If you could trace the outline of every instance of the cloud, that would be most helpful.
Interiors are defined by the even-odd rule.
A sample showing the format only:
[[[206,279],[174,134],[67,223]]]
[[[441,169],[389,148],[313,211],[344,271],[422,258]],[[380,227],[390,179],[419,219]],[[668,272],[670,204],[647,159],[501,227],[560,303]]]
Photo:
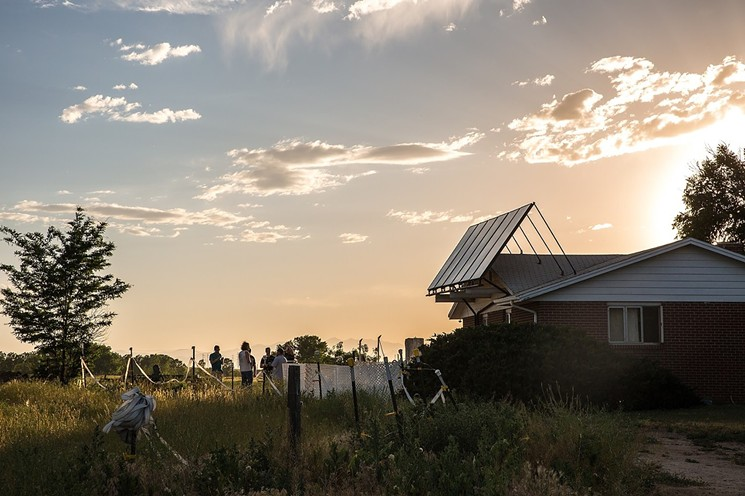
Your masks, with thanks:
[[[208,225],[220,227],[231,227],[252,220],[253,218],[233,214],[217,209],[210,209],[199,211],[188,211],[182,208],[166,209],[168,210],[145,207],[119,205],[115,203],[92,203],[83,206],[88,214],[92,216],[121,221],[134,221],[149,224],[164,224],[181,226],[202,225]],[[26,200],[21,202],[14,206],[14,210],[24,212],[41,212],[55,214],[68,214],[75,211],[78,205],[71,203],[44,203]]]
[[[608,98],[590,88],[581,89],[542,105],[537,112],[513,120],[507,127],[518,134],[509,149],[501,153],[501,157],[515,159],[521,158],[531,163],[557,162],[566,166],[634,152],[668,144],[690,133],[706,127],[723,118],[731,109],[745,110],[745,64],[733,56],[726,57],[720,64],[711,65],[700,73],[661,72],[655,70],[652,62],[642,58],[616,56],[600,59],[591,65],[586,72],[607,75],[613,91]]]
[[[174,58],[185,57],[191,54],[201,52],[201,48],[197,45],[188,45],[173,47],[167,42],[160,43],[152,46],[148,46],[140,44],[132,45],[125,45],[122,39],[120,38],[109,44],[117,48],[124,53],[120,58],[126,61],[130,61],[137,62],[143,65],[158,65],[170,58]]]
[[[134,83],[130,83],[129,85],[121,84],[114,85],[112,89],[116,90],[121,91],[128,89],[130,90],[134,90],[138,89],[138,86]]]
[[[513,0],[512,4],[512,8],[511,12],[506,11],[502,8],[499,12],[500,17],[508,17],[515,14],[523,11],[527,5],[529,5],[533,0]]]
[[[432,211],[428,210],[419,212],[417,211],[400,211],[390,210],[385,216],[400,220],[408,224],[417,225],[423,225],[446,222],[455,223],[465,223],[463,222],[477,223],[490,218],[494,216],[477,215],[477,213],[459,214],[454,214],[451,210],[447,211]]]
[[[0,220],[19,223],[35,223],[37,222],[50,223],[52,219],[49,217],[30,214],[25,213],[21,212],[12,212],[0,210]]]
[[[597,224],[590,227],[591,232],[592,231],[597,231],[607,229],[609,229],[613,227],[613,225],[609,223],[603,223],[601,224]]]
[[[367,235],[358,234],[354,233],[343,233],[339,235],[340,240],[341,239],[343,244],[351,244],[362,243],[368,239]]]
[[[268,227],[263,230],[257,230],[253,228],[247,229],[236,235],[231,234],[219,237],[224,241],[231,242],[266,243],[276,243],[280,241],[295,240],[301,240],[311,238],[307,235],[297,234],[298,229],[293,230],[285,226],[281,226]]]
[[[106,117],[109,121],[140,122],[160,124],[200,119],[201,115],[192,109],[174,111],[167,108],[150,113],[134,111],[141,107],[141,103],[131,103],[122,97],[109,97],[98,94],[90,97],[81,103],[65,108],[59,117],[64,123],[72,124],[85,119],[89,115],[98,115]]]
[[[211,0],[79,0],[74,4],[66,0],[32,0],[41,7],[66,7],[83,11],[118,10],[180,14],[214,15],[220,24],[221,38],[226,48],[244,50],[259,59],[270,69],[282,69],[288,64],[288,52],[294,47],[317,43],[324,49],[346,45],[352,40],[375,46],[394,40],[411,38],[429,26],[439,26],[450,32],[469,14],[479,15],[478,6],[488,2],[481,0]],[[162,62],[165,58],[198,52],[200,47],[193,45],[172,48],[167,42],[150,47],[141,44],[125,45],[119,40],[121,51],[127,52],[121,58],[150,65]],[[531,0],[514,0],[511,13],[520,13]]]
[[[181,231],[193,226],[214,227],[241,233],[224,235],[218,238],[227,241],[264,242],[277,242],[281,240],[306,239],[307,235],[298,234],[299,228],[292,228],[282,225],[271,225],[268,221],[258,220],[252,216],[239,215],[216,208],[192,211],[181,208],[164,209],[136,206],[129,206],[110,203],[93,202],[82,206],[88,214],[95,218],[103,219],[114,229],[122,233],[142,237],[177,237]],[[23,223],[41,222],[49,224],[73,213],[79,204],[72,203],[45,203],[34,201],[22,201],[14,206],[11,211],[0,210],[0,219]],[[171,227],[170,233],[163,231],[162,226]]]
[[[520,87],[524,87],[529,85],[540,86],[550,86],[553,82],[556,76],[549,74],[542,77],[536,78],[532,80],[518,81],[513,82],[512,84]]]
[[[319,41],[326,47],[339,46],[356,40],[367,45],[378,45],[390,40],[410,37],[428,25],[455,27],[455,21],[462,20],[472,6],[482,0],[360,0],[351,2],[346,10],[342,9],[343,1],[336,2],[329,0],[278,0],[270,3],[254,1],[225,15],[222,19],[221,31],[223,44],[229,50],[244,50],[252,56],[259,58],[270,70],[283,69],[288,64],[288,53],[293,47]]]
[[[599,231],[613,228],[613,224],[609,223],[602,223],[600,224],[596,224],[592,226],[590,226],[586,228],[582,228],[577,231],[578,234],[583,234],[588,232],[589,231]],[[571,218],[567,218],[567,220],[571,220]]]
[[[65,7],[83,11],[112,10],[119,10],[149,12],[165,12],[173,14],[194,14],[201,15],[216,14],[230,10],[254,0],[109,0],[105,2],[98,0],[78,0],[74,2],[67,0],[33,0],[40,8]]]
[[[74,87],[73,86],[73,90],[78,91],[85,91],[88,89],[84,86],[82,85],[78,85]]]
[[[223,45],[229,50],[236,49],[246,50],[250,55],[258,57],[270,69],[283,69],[287,64],[287,54],[291,46],[309,43],[320,38],[332,43],[334,31],[328,26],[333,20],[339,21],[338,15],[332,15],[334,11],[328,8],[329,2],[314,2],[303,0],[292,2],[288,0],[279,0],[267,6],[265,2],[256,1],[222,18],[221,33]]]
[[[354,179],[376,173],[372,170],[353,173],[344,173],[338,169],[349,166],[391,165],[410,166],[452,160],[469,154],[461,149],[477,142],[483,137],[483,133],[472,131],[461,137],[452,138],[450,142],[436,143],[407,143],[377,147],[359,145],[353,146],[334,145],[318,141],[310,142],[297,139],[279,142],[269,149],[234,149],[227,153],[238,171],[222,176],[217,184],[209,187],[197,198],[211,201],[219,196],[230,193],[239,193],[265,196],[277,194],[286,195],[301,195],[324,191],[338,187]]]
[[[537,26],[544,25],[548,22],[545,16],[542,16],[540,19],[533,21],[532,25]]]
[[[345,19],[352,22],[351,26],[356,37],[369,45],[378,45],[394,39],[401,39],[410,37],[426,26],[433,25],[438,26],[455,26],[455,21],[462,20],[475,4],[481,3],[477,0],[430,0],[426,1],[408,0],[358,0],[350,5]]]

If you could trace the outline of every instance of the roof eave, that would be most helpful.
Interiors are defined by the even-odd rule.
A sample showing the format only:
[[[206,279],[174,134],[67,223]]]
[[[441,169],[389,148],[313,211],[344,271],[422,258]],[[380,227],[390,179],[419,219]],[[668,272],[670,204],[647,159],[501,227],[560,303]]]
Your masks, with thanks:
[[[523,302],[599,276],[681,248],[685,246],[694,246],[745,263],[745,256],[707,243],[694,238],[685,238],[658,247],[646,250],[620,258],[617,262],[611,263],[587,272],[571,276],[544,286],[523,291],[515,295],[516,301]]]

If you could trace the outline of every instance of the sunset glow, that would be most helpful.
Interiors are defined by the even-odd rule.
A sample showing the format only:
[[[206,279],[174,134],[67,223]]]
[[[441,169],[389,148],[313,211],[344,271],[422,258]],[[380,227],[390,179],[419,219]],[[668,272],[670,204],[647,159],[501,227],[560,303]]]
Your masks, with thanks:
[[[244,339],[258,347],[313,333],[328,341],[382,338],[396,344],[411,336],[427,337],[458,326],[447,319],[448,308],[425,296],[426,288],[468,226],[534,201],[567,251],[577,253],[628,253],[673,241],[672,219],[682,209],[681,196],[691,166],[721,141],[738,150],[745,145],[745,2],[727,0],[697,1],[458,0],[398,1],[128,0],[17,0],[0,2],[0,151],[0,224],[21,231],[43,231],[51,224],[63,226],[78,205],[109,226],[107,234],[117,244],[111,271],[134,287],[114,306],[118,314],[106,340],[117,351],[133,348],[139,353],[220,346],[233,354]],[[30,350],[14,338],[5,318],[0,316],[0,351]],[[2,245],[0,263],[15,263],[11,248]]]

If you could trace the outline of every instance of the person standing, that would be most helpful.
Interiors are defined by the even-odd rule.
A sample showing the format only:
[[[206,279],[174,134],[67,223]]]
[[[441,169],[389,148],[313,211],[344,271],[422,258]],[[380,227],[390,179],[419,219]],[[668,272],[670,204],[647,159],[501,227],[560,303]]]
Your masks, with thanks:
[[[280,346],[277,350],[277,354],[273,361],[271,365],[272,369],[272,375],[276,380],[281,381],[283,380],[283,364],[287,363],[287,359],[284,355],[284,350]]]
[[[271,374],[272,368],[272,363],[275,357],[271,352],[271,348],[266,346],[265,351],[265,355],[261,357],[260,363],[260,367],[264,372],[265,376]]]
[[[163,377],[162,373],[158,364],[154,364],[150,378],[154,383],[158,383],[163,381]]]
[[[256,375],[256,365],[254,357],[251,354],[251,350],[248,342],[244,341],[241,346],[241,350],[238,355],[239,366],[241,375],[241,383],[243,387],[250,387],[253,383],[254,376]]]
[[[220,348],[217,344],[214,347],[214,352],[209,355],[209,359],[211,366],[212,373],[217,379],[222,380],[222,372],[223,358],[220,352]]]

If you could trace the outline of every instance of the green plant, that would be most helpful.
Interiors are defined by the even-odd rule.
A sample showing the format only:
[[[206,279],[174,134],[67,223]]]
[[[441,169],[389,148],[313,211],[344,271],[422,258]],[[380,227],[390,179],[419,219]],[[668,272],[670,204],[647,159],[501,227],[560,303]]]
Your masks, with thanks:
[[[439,335],[432,339],[429,345],[422,347],[422,359],[426,365],[422,371],[408,373],[412,378],[416,375],[421,392],[436,391],[432,382],[437,379],[426,375],[426,370],[439,369],[447,379],[447,384],[461,396],[482,399],[497,399],[510,398],[528,403],[540,400],[548,386],[568,397],[575,396],[597,405],[612,409],[675,408],[696,404],[698,399],[693,392],[670,373],[652,362],[620,354],[575,329],[533,324],[503,324],[499,325],[457,329],[451,333]]]

